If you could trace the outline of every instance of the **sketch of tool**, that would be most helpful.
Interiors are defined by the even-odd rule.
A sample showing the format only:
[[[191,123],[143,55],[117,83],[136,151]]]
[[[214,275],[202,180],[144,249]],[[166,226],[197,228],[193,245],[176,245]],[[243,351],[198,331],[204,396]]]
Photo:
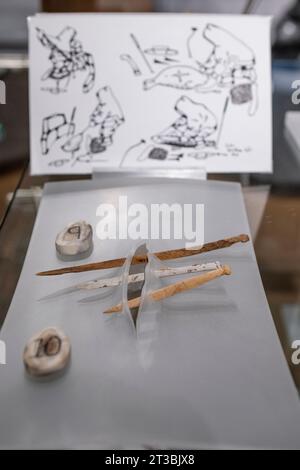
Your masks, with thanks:
[[[210,146],[215,145],[215,141],[209,141],[208,137],[214,134],[217,130],[218,126],[216,116],[202,103],[196,102],[186,96],[181,96],[177,101],[174,108],[176,112],[180,117],[170,126],[162,132],[152,137],[152,139],[155,143],[171,145],[174,146],[187,147]]]
[[[68,135],[72,135],[72,134],[74,131],[74,122],[76,111],[77,108],[75,106],[72,111],[70,120],[69,125],[69,130]]]
[[[177,62],[179,61],[173,57],[178,55],[178,50],[164,45],[157,45],[145,50],[145,54],[147,54],[153,58],[153,62],[154,64],[165,65],[169,65],[169,62]]]
[[[76,109],[75,107],[72,112],[71,119],[68,121],[64,113],[55,113],[51,115],[44,118],[42,122],[42,130],[41,137],[40,141],[42,154],[45,155],[50,151],[52,145],[63,137],[68,136],[73,134],[75,130],[75,126],[73,122],[74,117]]]
[[[164,61],[166,60],[156,59],[156,57],[153,61],[154,64],[157,65],[168,65],[168,62]]]
[[[187,47],[188,57],[190,58],[192,57],[192,53],[190,45],[190,43],[193,37],[197,30],[196,26],[191,28],[191,33],[188,38],[187,41]]]
[[[193,90],[197,91],[197,89],[202,87],[207,84],[208,80],[208,76],[200,71],[196,68],[191,66],[185,65],[173,65],[167,67],[158,73],[155,77],[145,80],[143,84],[144,90],[148,90],[156,86],[173,87],[182,90]]]
[[[95,65],[93,55],[84,51],[82,44],[77,38],[77,32],[73,27],[67,26],[57,36],[52,36],[48,34],[40,28],[36,28],[37,33],[37,37],[43,47],[50,50],[49,59],[51,66],[42,76],[42,81],[51,80],[55,81],[55,87],[41,88],[56,94],[67,91],[71,79],[76,77],[77,72],[86,71],[87,75],[82,87],[82,91],[87,94],[92,88],[95,81]]]
[[[225,117],[228,107],[229,101],[229,97],[227,96],[225,101],[224,106],[221,117],[218,131],[218,135],[216,139],[216,147],[218,146],[220,139],[224,123]]]
[[[143,60],[148,68],[150,72],[150,73],[154,73],[152,68],[148,60],[135,35],[131,33],[130,36],[140,54],[143,59]]]
[[[156,65],[162,65],[166,66],[170,65],[170,62],[178,62],[178,61],[174,59],[168,58],[161,60],[163,59],[156,59],[156,57],[153,61],[153,64]]]
[[[78,152],[81,148],[84,136],[84,131],[75,135],[64,143],[61,147],[64,152],[71,153],[72,157],[74,157],[77,151]]]
[[[132,70],[134,74],[134,75],[138,76],[141,75],[141,71],[139,68],[137,64],[134,60],[130,54],[121,54],[120,59],[128,63]]]
[[[137,149],[141,146],[146,144],[146,140],[145,139],[141,139],[141,140],[134,144],[129,147],[125,152],[120,163],[120,167],[122,167],[128,155],[133,151]]]
[[[178,54],[178,50],[164,45],[157,45],[145,50],[144,52],[149,55],[153,56],[157,56],[165,58],[170,57],[172,57]]]
[[[146,147],[144,147],[140,153],[137,158],[137,161],[143,161],[147,159],[153,148],[153,145],[148,143]]]

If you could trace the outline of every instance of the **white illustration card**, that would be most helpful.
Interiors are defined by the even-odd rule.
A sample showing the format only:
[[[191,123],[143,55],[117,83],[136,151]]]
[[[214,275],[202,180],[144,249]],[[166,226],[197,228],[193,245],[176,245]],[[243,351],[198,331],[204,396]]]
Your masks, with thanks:
[[[94,168],[108,167],[137,168],[203,168],[208,172],[272,172],[270,18],[255,16],[175,14],[41,14],[29,19],[30,47],[30,99],[31,167],[32,174],[78,174],[91,173]]]

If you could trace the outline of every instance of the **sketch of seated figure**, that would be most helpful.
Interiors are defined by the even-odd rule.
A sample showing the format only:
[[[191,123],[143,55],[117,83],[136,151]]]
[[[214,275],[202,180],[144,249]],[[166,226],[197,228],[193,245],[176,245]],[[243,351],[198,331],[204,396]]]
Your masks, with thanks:
[[[255,54],[251,48],[243,41],[222,27],[209,23],[203,28],[192,27],[186,41],[186,45],[188,58],[177,56],[178,64],[169,65],[159,70],[155,69],[153,74],[143,81],[143,90],[148,91],[155,87],[168,87],[180,90],[193,91],[200,93],[222,93],[223,89],[228,90],[232,105],[242,105],[248,103],[248,115],[254,115],[258,107],[258,97]]]
[[[256,110],[258,102],[256,82],[257,80],[255,68],[255,54],[249,46],[225,29],[212,24],[207,24],[203,32],[194,27],[188,42],[188,49],[190,57],[194,58],[198,64],[202,73],[206,74],[215,80],[215,86],[230,89],[231,99],[233,104],[239,104],[250,103],[249,112],[250,115],[254,114]],[[201,57],[198,52],[202,50],[199,46],[205,41],[211,44],[209,54],[205,57]]]
[[[82,91],[87,94],[92,88],[95,81],[95,67],[93,55],[84,51],[82,44],[77,38],[77,32],[74,28],[67,26],[58,35],[54,36],[48,34],[40,28],[36,28],[37,33],[37,37],[43,47],[50,50],[48,58],[51,65],[42,76],[41,81],[52,80],[55,82],[55,87],[43,88],[41,90],[46,90],[56,94],[67,91],[71,79],[76,77],[76,73],[80,71],[86,71],[87,75],[82,87]]]
[[[197,61],[203,72],[214,75],[220,84],[233,84],[235,72],[242,70],[249,70],[254,68],[255,64],[255,55],[251,48],[242,41],[223,28],[212,24],[207,24],[202,33],[196,29],[189,41],[189,48],[191,56]],[[199,55],[199,42],[203,42],[203,38],[211,44],[211,51],[204,61]]]
[[[74,155],[79,152],[80,156],[84,156],[104,152],[108,146],[112,145],[114,135],[117,129],[124,121],[124,117],[123,112],[119,104],[113,94],[111,88],[106,86],[100,89],[96,94],[98,102],[94,110],[90,115],[88,125],[80,132],[74,135],[63,144],[62,149],[66,152],[70,152]]]
[[[207,139],[217,131],[217,120],[215,116],[204,104],[196,102],[186,96],[182,96],[177,101],[175,105],[175,110],[180,116],[174,123],[162,132],[152,138],[153,141],[157,143],[185,147],[190,147],[213,146],[216,141]]]

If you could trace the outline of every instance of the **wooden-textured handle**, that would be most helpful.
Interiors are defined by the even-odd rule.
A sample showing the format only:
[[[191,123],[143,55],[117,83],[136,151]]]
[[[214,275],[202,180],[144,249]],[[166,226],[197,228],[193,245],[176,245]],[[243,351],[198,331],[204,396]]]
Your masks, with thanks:
[[[157,301],[170,297],[182,292],[198,287],[223,275],[231,275],[231,270],[228,265],[224,265],[219,268],[201,275],[195,276],[159,289],[149,293],[149,296],[152,300]],[[117,313],[122,311],[123,305],[124,304],[120,303],[103,312],[106,314]],[[128,308],[135,308],[140,307],[141,297],[137,297],[128,301]]]
[[[156,253],[154,254],[161,260],[168,260],[191,256],[211,251],[229,247],[239,242],[244,243],[249,241],[249,236],[245,234],[240,235],[204,244],[202,247],[195,249],[183,249],[169,250]],[[63,268],[45,271],[37,273],[38,276],[49,276],[60,275],[70,273],[75,273],[121,267],[124,263],[126,259],[124,258],[119,258],[117,259],[107,260],[105,261]],[[140,264],[148,261],[147,256],[137,256],[132,259],[132,264]]]

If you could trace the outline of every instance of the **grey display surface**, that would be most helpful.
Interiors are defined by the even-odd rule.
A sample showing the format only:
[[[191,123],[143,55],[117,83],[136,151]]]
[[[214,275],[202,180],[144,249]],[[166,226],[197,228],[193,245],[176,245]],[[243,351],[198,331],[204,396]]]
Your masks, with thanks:
[[[112,305],[120,294],[119,290],[105,290],[97,301],[81,304],[76,301],[88,294],[76,293],[47,301],[38,301],[42,296],[85,280],[115,275],[119,270],[92,272],[47,278],[37,278],[34,273],[43,269],[64,266],[68,263],[57,260],[54,243],[56,235],[68,222],[85,219],[95,228],[99,220],[95,212],[100,203],[117,203],[120,195],[128,197],[128,204],[139,202],[148,206],[152,203],[205,203],[205,241],[211,241],[249,231],[241,190],[239,184],[205,181],[159,182],[142,186],[99,188],[101,181],[51,183],[46,186],[20,280],[0,337],[7,345],[7,366],[0,366],[0,447],[5,448],[77,448],[94,447],[113,448],[151,446],[155,448],[231,447],[300,448],[300,404],[277,335],[265,296],[251,242],[184,260],[185,264],[218,260],[231,266],[232,275],[168,300],[153,313],[152,324],[143,311],[145,321],[143,334],[136,333],[126,315],[103,316],[103,310]],[[64,330],[72,341],[72,361],[64,376],[49,382],[34,382],[25,375],[22,359],[23,349],[29,338],[38,331],[49,326],[56,326]],[[94,236],[95,250],[88,260],[79,263],[98,261],[127,255],[137,244],[131,240],[99,240]],[[152,252],[183,246],[183,240],[152,240],[148,245]]]

